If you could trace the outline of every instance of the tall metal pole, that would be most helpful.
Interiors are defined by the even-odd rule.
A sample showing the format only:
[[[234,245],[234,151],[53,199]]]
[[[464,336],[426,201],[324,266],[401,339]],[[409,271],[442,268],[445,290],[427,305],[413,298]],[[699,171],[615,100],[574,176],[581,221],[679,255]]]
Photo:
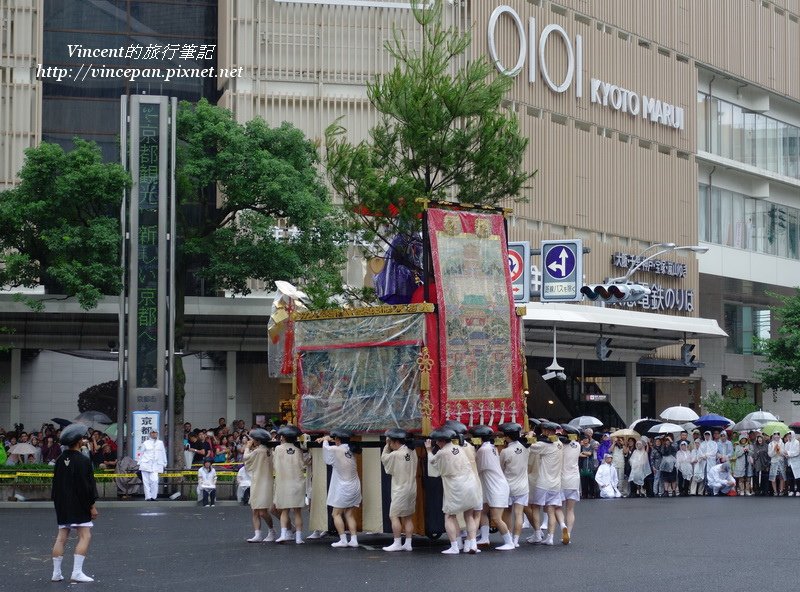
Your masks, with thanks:
[[[118,381],[117,404],[117,460],[121,459],[124,455],[125,429],[125,355],[126,351],[125,332],[126,257],[126,250],[127,220],[126,216],[127,200],[127,190],[123,190],[120,211],[121,243],[120,259],[121,277],[121,288],[119,296],[118,329]],[[120,107],[120,156],[123,168],[128,171],[127,156],[127,110],[128,100],[127,96],[121,96]]]
[[[177,98],[172,97],[170,103],[170,194],[169,211],[170,215],[169,244],[169,295],[168,308],[169,312],[168,327],[168,374],[167,385],[168,459],[169,466],[175,466],[175,448],[176,444],[175,423],[175,366],[174,362],[175,348],[176,294],[175,296],[176,278],[176,188],[175,173],[176,159]]]

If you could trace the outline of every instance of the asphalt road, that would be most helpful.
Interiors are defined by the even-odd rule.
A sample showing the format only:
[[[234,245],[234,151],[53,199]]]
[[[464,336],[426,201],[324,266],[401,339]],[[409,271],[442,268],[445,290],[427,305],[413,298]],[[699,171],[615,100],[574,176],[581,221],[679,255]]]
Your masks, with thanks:
[[[235,590],[385,590],[389,592],[509,589],[516,590],[638,591],[643,590],[788,590],[796,587],[797,527],[800,498],[703,498],[588,500],[579,503],[572,544],[549,547],[525,545],[511,552],[485,551],[478,555],[441,556],[447,543],[418,538],[413,553],[385,553],[379,548],[392,540],[387,535],[359,535],[360,549],[331,549],[329,538],[301,545],[247,544],[244,539],[252,535],[248,507],[226,504],[207,509],[182,502],[140,502],[101,504],[85,572],[97,578],[94,584],[51,583],[50,551],[56,530],[54,510],[45,502],[38,506],[5,504],[0,505],[0,592],[86,588],[118,592],[148,590],[228,592]],[[74,540],[70,541],[64,563],[65,576],[71,571]]]

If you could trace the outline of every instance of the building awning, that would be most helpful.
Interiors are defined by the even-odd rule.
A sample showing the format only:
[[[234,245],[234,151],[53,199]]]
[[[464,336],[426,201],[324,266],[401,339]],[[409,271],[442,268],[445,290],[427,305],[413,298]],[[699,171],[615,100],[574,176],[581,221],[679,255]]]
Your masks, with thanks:
[[[556,328],[557,353],[559,357],[592,359],[595,355],[595,343],[600,336],[611,338],[611,361],[638,361],[643,357],[651,356],[658,348],[681,343],[685,340],[692,340],[728,337],[714,319],[657,314],[612,307],[602,307],[563,303],[545,303],[533,302],[527,304],[527,311],[523,318],[526,343],[526,355],[552,358],[553,348],[553,328]]]

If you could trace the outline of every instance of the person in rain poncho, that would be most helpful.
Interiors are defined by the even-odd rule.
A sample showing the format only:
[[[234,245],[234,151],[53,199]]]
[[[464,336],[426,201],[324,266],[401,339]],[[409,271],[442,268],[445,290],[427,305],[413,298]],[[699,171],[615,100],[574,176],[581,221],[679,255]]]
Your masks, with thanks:
[[[503,472],[509,484],[510,496],[508,504],[510,508],[504,512],[503,518],[512,530],[512,540],[517,548],[523,524],[523,510],[528,506],[529,496],[528,466],[529,454],[528,448],[520,441],[522,428],[520,424],[513,422],[499,424],[498,428],[504,435],[506,445],[500,454],[500,461]]]
[[[622,497],[618,489],[618,477],[616,469],[612,465],[613,458],[610,454],[606,454],[603,461],[596,472],[595,479],[600,491],[600,497],[603,499],[610,499]]]
[[[332,515],[340,540],[330,544],[334,548],[358,547],[357,532],[357,526],[354,509],[362,503],[361,484],[357,469],[357,463],[354,455],[358,452],[358,447],[349,443],[353,433],[345,429],[333,429],[331,434],[317,440],[323,444],[323,457],[326,464],[332,466],[331,478],[328,490],[327,504],[333,508]],[[347,540],[346,529],[350,531],[350,541]]]
[[[704,482],[707,482],[707,473],[710,468],[716,464],[718,448],[717,443],[713,440],[711,431],[704,431],[703,439],[698,450],[697,463],[702,471]]]
[[[769,478],[772,486],[773,494],[776,496],[785,494],[786,482],[785,455],[785,445],[778,432],[774,432],[768,446],[768,455],[770,459]]]
[[[689,448],[689,442],[682,439],[679,443],[679,448],[676,454],[676,466],[677,470],[679,495],[684,496],[689,496],[689,487],[692,482],[694,470],[693,463],[693,455]]]
[[[138,462],[141,473],[145,500],[156,500],[158,495],[158,490],[159,474],[163,473],[167,463],[166,453],[163,441],[159,440],[157,430],[153,429],[150,433],[150,437],[139,445],[139,458]]]
[[[478,552],[477,543],[477,521],[471,510],[482,504],[482,494],[479,481],[463,448],[453,444],[451,440],[457,436],[452,429],[441,428],[433,431],[425,442],[428,457],[428,474],[432,477],[441,477],[443,490],[443,505],[442,510],[445,515],[445,527],[451,546],[442,554],[459,554],[460,532],[456,514],[464,512],[467,530],[467,540],[464,544],[464,552],[474,554]],[[438,450],[434,452],[433,447],[435,441]]]
[[[481,439],[482,443],[476,453],[476,461],[483,493],[483,502],[484,508],[481,516],[480,535],[477,545],[489,545],[489,517],[493,520],[503,538],[504,544],[497,550],[513,550],[515,546],[507,525],[502,518],[503,510],[507,508],[510,495],[510,488],[502,469],[498,452],[493,442],[494,438],[494,432],[490,427],[482,425],[471,428],[472,434]]]
[[[728,438],[726,431],[720,431],[719,439],[717,442],[717,462],[720,462],[723,457],[729,460],[732,458],[734,450],[733,443]]]
[[[296,544],[303,544],[302,530],[303,525],[301,508],[305,505],[305,470],[310,460],[308,453],[300,447],[297,440],[301,433],[299,429],[291,425],[283,425],[277,432],[280,442],[273,452],[273,461],[275,473],[274,482],[275,486],[273,501],[276,509],[280,511],[281,533],[276,542],[281,543],[294,540]],[[290,512],[293,512],[295,532],[292,537],[291,531]]]
[[[474,520],[478,528],[483,510],[483,496],[482,487],[476,461],[476,449],[472,442],[466,439],[468,429],[466,425],[456,420],[448,420],[443,424],[442,428],[453,430],[458,438],[458,445],[467,457],[477,481],[479,490],[478,495],[481,501],[478,505],[473,508],[463,512],[463,517],[465,524],[468,520],[468,513]],[[464,551],[461,539],[466,537],[466,531],[462,529],[459,539],[459,549]]]
[[[381,455],[381,461],[386,473],[392,477],[391,492],[391,501],[389,511],[394,540],[392,544],[382,548],[386,552],[402,551],[411,551],[414,529],[413,516],[416,509],[418,459],[415,451],[407,446],[408,433],[403,429],[394,428],[386,432],[386,444]],[[401,538],[405,533],[405,543]]]
[[[560,527],[562,532],[562,544],[569,544],[570,534],[565,521],[562,509],[562,495],[561,477],[563,465],[563,445],[555,434],[561,426],[555,423],[544,421],[539,426],[542,432],[542,439],[531,445],[529,454],[540,456],[537,484],[534,494],[533,503],[544,508],[547,513],[548,533],[546,537],[539,541],[533,540],[545,545],[553,545],[556,524]]]
[[[755,437],[751,446],[751,457],[753,468],[754,493],[758,496],[763,496],[768,494],[769,482],[770,458],[768,454],[768,444],[762,434],[758,433]]]
[[[673,445],[671,436],[665,436],[662,442],[661,449],[660,475],[665,497],[675,497],[677,488],[676,449]]]
[[[254,535],[246,542],[273,542],[277,537],[270,512],[273,502],[273,491],[274,483],[273,478],[274,468],[272,451],[266,446],[271,440],[270,434],[264,428],[257,428],[250,431],[248,440],[243,457],[244,465],[251,478],[250,494],[251,518],[254,531]],[[262,540],[261,519],[267,524],[268,533]]]
[[[629,480],[635,487],[631,486],[631,497],[646,497],[644,486],[645,480],[651,473],[648,455],[645,443],[640,440],[635,443],[635,448],[631,455],[630,460],[631,472],[630,470]]]
[[[734,448],[734,455],[735,463],[733,469],[733,475],[737,482],[737,490],[740,495],[745,495],[752,496],[752,487],[751,480],[753,467],[750,458],[750,451],[749,440],[747,436],[742,433],[738,442]]]
[[[800,465],[800,440],[797,439],[794,432],[789,432],[785,444],[785,451],[788,465],[787,476],[787,487],[789,496],[800,495]]]
[[[565,521],[569,535],[567,543],[571,540],[572,533],[575,521],[575,505],[580,499],[580,481],[579,460],[581,452],[581,444],[577,441],[581,432],[568,430],[569,426],[565,424],[564,429],[568,431],[568,436],[562,451],[562,469],[561,476],[562,498],[562,507]]]
[[[735,480],[730,471],[730,465],[726,458],[722,457],[721,462],[709,469],[707,473],[708,485],[711,489],[714,495],[726,495],[730,492],[735,491]]]

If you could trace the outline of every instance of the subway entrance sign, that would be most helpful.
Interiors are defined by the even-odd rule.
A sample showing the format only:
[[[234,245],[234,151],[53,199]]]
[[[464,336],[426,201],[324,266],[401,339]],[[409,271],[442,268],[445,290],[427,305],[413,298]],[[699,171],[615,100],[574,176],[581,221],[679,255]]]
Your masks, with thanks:
[[[583,297],[580,291],[582,283],[582,261],[583,253],[582,240],[578,239],[571,240],[547,240],[541,242],[541,258],[542,279],[541,302],[557,302],[580,301]]]

